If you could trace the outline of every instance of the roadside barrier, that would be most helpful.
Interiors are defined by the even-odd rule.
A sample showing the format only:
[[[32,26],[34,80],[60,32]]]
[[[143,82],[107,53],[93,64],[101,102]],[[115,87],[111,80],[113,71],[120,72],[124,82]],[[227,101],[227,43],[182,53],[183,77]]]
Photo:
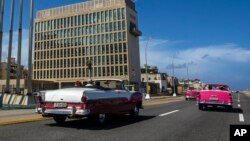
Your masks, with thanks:
[[[2,103],[3,99],[2,101],[3,97],[2,99],[2,94],[0,92],[0,108],[2,108]]]
[[[11,105],[18,106],[18,105],[22,106],[26,106],[33,105],[35,104],[35,100],[33,99],[35,99],[33,95],[24,95],[10,94],[6,94],[0,93],[0,108],[4,105]]]

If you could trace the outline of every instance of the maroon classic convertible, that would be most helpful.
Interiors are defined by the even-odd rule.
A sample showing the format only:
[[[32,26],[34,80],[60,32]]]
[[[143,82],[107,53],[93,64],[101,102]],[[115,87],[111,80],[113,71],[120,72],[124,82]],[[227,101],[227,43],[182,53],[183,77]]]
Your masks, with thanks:
[[[38,97],[39,101],[38,106],[39,111],[41,112],[44,117],[53,117],[57,123],[61,123],[65,122],[66,118],[83,118],[81,117],[97,118],[100,123],[105,122],[106,116],[108,114],[129,114],[132,116],[139,116],[139,109],[143,108],[142,103],[142,94],[139,92],[131,92],[125,89],[124,84],[122,80],[114,79],[110,80],[96,80],[91,84],[87,84],[86,86],[80,87],[68,88],[42,92],[44,98]]]

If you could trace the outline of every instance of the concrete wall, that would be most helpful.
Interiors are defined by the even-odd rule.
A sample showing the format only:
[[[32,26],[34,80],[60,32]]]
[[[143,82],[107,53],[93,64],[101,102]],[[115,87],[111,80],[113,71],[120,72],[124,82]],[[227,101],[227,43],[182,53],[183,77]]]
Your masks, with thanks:
[[[19,106],[27,106],[35,104],[35,97],[31,95],[23,95],[11,94],[7,94],[3,93],[5,94],[1,94],[0,99],[1,100],[2,97],[2,105],[6,105]],[[0,105],[1,105],[1,101],[0,100]]]

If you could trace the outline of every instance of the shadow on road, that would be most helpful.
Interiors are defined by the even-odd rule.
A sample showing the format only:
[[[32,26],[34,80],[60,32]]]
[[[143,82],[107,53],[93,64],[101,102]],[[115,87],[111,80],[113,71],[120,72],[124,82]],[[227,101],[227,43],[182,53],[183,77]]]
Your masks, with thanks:
[[[50,124],[46,124],[46,126],[57,127],[73,128],[80,129],[98,130],[107,130],[120,127],[129,125],[144,121],[149,120],[157,116],[143,116],[143,115],[136,118],[132,118],[128,116],[121,116],[115,115],[117,116],[109,116],[104,124],[100,124],[95,120],[88,119],[70,120],[66,120],[66,122],[62,124],[58,124],[54,123]]]
[[[203,111],[214,112],[220,112],[235,113],[243,113],[243,110],[240,108],[234,108],[230,110],[223,107],[218,107],[214,108],[212,107],[208,107]]]

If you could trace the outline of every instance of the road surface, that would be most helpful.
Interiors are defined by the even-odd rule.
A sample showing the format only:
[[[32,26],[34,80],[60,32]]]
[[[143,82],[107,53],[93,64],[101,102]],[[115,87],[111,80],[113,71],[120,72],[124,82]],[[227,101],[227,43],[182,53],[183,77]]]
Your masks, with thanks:
[[[140,111],[141,116],[137,119],[133,119],[128,116],[120,116],[110,117],[108,121],[103,125],[99,125],[94,122],[87,119],[79,120],[68,120],[64,125],[58,125],[52,120],[48,120],[0,126],[0,141],[54,141],[58,140],[63,141],[69,141],[67,140],[76,141],[80,140],[83,141],[229,141],[229,124],[246,124],[250,125],[250,97],[243,95],[241,95],[239,103],[236,94],[234,97],[234,109],[229,112],[222,108],[212,109],[214,108],[204,111],[199,111],[195,101],[181,101],[157,105],[151,105]]]

